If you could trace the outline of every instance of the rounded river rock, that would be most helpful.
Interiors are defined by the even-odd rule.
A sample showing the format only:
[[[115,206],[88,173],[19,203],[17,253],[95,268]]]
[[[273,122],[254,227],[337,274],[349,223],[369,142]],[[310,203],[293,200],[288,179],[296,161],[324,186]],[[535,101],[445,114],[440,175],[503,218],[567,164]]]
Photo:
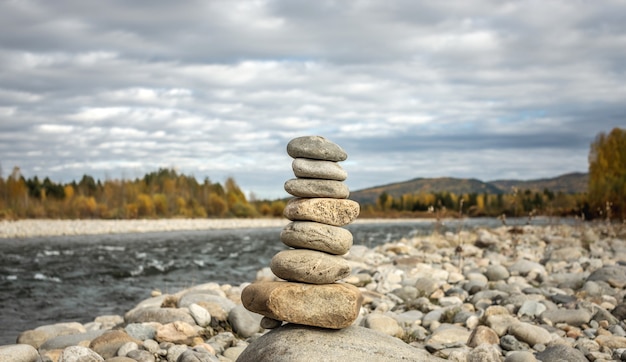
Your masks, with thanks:
[[[320,179],[343,181],[348,177],[347,173],[337,162],[302,158],[295,158],[292,163],[292,168],[296,177]]]
[[[297,197],[308,198],[329,198],[344,199],[349,196],[349,189],[343,182],[334,180],[309,179],[305,178],[289,179],[284,185],[284,189],[290,194]]]
[[[342,255],[348,252],[353,243],[353,235],[349,230],[339,227],[315,222],[303,221],[294,221],[285,226],[280,235],[281,241],[286,245],[295,248],[301,248],[320,251],[337,255]]]
[[[335,226],[343,226],[349,224],[357,218],[360,211],[360,206],[356,201],[345,199],[319,198],[296,198],[290,200],[284,208],[283,215],[288,219],[294,221],[312,221]]]
[[[333,283],[350,275],[351,269],[349,263],[342,257],[312,250],[299,249],[279,251],[272,259],[270,263],[270,268],[275,275],[280,278],[285,280],[315,284],[326,284]]]
[[[244,306],[251,311],[276,320],[311,326],[334,329],[340,329],[350,326],[358,317],[362,302],[362,297],[358,288],[348,284],[338,283],[319,285],[300,283],[276,281],[256,282],[247,286],[242,292],[241,299]]]
[[[293,158],[305,158],[330,161],[343,161],[347,159],[347,154],[341,147],[321,136],[305,136],[292,139],[287,146],[287,154]]]
[[[364,327],[352,326],[338,331],[291,324],[287,324],[265,334],[252,342],[237,359],[238,362],[256,362],[327,361],[362,362],[366,361],[389,362],[403,361],[428,362],[445,361],[445,360],[431,355],[422,349],[416,348],[399,339]]]

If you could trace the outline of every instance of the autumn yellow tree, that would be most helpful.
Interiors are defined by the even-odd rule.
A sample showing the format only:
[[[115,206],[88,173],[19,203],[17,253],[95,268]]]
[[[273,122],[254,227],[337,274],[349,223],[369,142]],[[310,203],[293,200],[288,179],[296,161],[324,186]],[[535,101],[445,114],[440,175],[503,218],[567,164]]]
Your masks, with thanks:
[[[626,219],[626,130],[615,128],[608,134],[600,133],[591,145],[589,156],[589,201],[592,211],[611,217]]]

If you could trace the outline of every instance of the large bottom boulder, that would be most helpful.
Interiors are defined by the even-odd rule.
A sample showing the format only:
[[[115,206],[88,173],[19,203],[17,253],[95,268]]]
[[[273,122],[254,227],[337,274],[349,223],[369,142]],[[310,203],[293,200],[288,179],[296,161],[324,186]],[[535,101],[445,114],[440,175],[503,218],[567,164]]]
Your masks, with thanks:
[[[433,356],[427,352],[411,346],[398,339],[373,330],[357,326],[351,326],[347,328],[338,330],[320,328],[294,324],[287,324],[273,330],[253,341],[238,358],[236,362],[259,362],[270,361],[274,362],[321,361],[353,361],[357,362],[372,361],[384,362],[399,361],[432,362],[444,360]]]

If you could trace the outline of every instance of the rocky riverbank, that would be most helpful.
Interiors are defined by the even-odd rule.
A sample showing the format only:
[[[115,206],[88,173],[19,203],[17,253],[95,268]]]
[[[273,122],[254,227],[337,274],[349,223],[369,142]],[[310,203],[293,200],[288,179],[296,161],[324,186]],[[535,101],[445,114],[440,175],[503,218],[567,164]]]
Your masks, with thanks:
[[[301,332],[329,347],[311,351],[299,351],[301,357],[313,360],[346,360],[347,356],[371,356],[370,360],[393,361],[399,357],[417,361],[445,359],[455,361],[599,361],[626,360],[626,227],[582,224],[576,225],[509,227],[415,237],[371,248],[355,244],[346,258],[352,266],[352,274],[344,280],[360,289],[365,300],[354,326],[337,333],[322,330]],[[222,285],[208,283],[167,295],[155,294],[122,316],[101,316],[86,324],[70,322],[44,326],[22,333],[17,339],[18,344],[0,347],[0,361],[90,361],[179,361],[234,361],[255,338],[276,338],[298,326],[285,326],[268,332],[260,328],[261,317],[242,308],[240,297],[244,285]],[[274,279],[268,268],[258,271],[257,279]],[[285,339],[284,353],[293,353],[296,341]],[[274,360],[295,360],[287,356],[276,355]],[[268,352],[247,350],[246,355]]]

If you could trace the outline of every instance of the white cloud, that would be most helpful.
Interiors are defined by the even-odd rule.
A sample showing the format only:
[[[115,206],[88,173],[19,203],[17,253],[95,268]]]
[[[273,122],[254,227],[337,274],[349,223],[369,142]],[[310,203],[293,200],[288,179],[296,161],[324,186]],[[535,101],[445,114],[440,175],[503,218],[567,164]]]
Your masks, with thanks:
[[[625,124],[625,109],[626,5],[620,1],[605,0],[592,4],[568,1],[536,2],[477,0],[460,2],[366,1],[350,2],[283,0],[153,2],[146,4],[112,1],[86,4],[63,0],[54,2],[14,1],[0,3],[0,150],[4,167],[20,166],[25,175],[47,175],[57,180],[68,180],[89,172],[98,177],[134,177],[159,167],[176,167],[179,171],[217,180],[233,175],[244,188],[262,197],[283,195],[282,184],[290,175],[290,161],[284,149],[290,138],[307,134],[322,134],[348,150],[349,186],[358,188],[422,176],[456,176],[489,179],[510,177],[531,178],[585,170],[589,143],[597,133]]]

